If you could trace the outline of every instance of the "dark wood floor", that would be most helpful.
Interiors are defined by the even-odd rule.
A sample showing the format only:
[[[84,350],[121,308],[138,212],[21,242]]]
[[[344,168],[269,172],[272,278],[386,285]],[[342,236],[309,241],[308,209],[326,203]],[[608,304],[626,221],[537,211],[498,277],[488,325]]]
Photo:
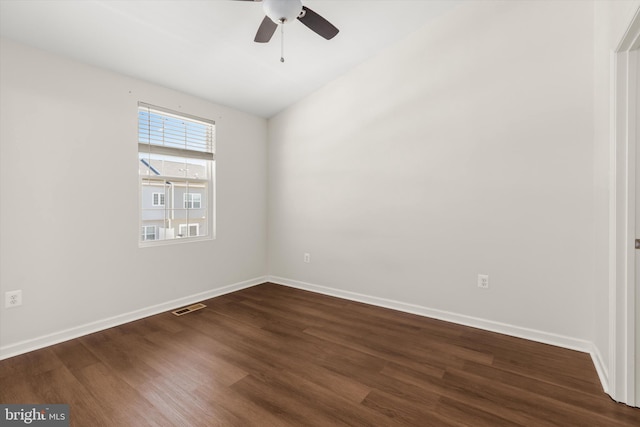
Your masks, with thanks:
[[[640,426],[640,410],[615,403],[603,392],[589,356],[582,353],[376,307],[269,284],[265,284],[203,302],[208,308],[177,318],[169,312],[12,358],[0,362],[0,403],[70,403],[72,426],[327,426],[334,425],[389,426]]]

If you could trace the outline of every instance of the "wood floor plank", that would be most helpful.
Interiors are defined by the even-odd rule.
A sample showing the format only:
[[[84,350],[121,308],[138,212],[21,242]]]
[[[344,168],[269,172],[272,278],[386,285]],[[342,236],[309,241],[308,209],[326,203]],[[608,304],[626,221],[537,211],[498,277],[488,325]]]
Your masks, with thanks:
[[[198,402],[204,402],[208,405],[214,408],[219,407],[223,407],[235,415],[239,421],[236,425],[246,426],[267,427],[294,427],[295,425],[285,421],[285,419],[267,410],[253,400],[246,397],[236,392],[233,388],[229,387],[225,389],[213,389],[209,387],[203,387],[194,391],[191,396],[196,398]]]
[[[455,377],[456,368],[448,368],[442,377],[429,376],[421,375],[402,365],[386,366],[382,373],[405,383],[420,388],[443,398],[447,398],[450,403],[454,401],[464,404],[467,408],[479,410],[489,419],[500,420],[500,423],[513,423],[523,425],[550,425],[545,421],[538,421],[524,413],[517,407],[513,407],[514,401],[518,402],[519,396],[514,396],[504,400],[495,397],[503,391],[499,386],[497,391],[485,387],[481,382],[470,384],[462,379],[457,381],[451,379]]]
[[[520,424],[501,417],[497,415],[472,406],[469,406],[460,401],[446,397],[442,397],[435,410],[439,414],[448,420],[454,420],[463,426],[486,427],[519,427],[527,425],[536,426],[536,424]]]
[[[399,397],[375,389],[363,402],[363,405],[384,415],[400,425],[407,426],[436,426],[447,427],[460,426],[460,424],[438,413],[436,409],[439,403],[439,398],[434,401],[416,402],[411,402]]]
[[[71,370],[80,369],[98,362],[100,361],[95,355],[84,346],[80,340],[70,340],[51,347],[51,349],[54,353],[62,362],[66,368]]]
[[[449,385],[466,394],[468,398],[464,397],[457,400],[501,417],[524,425],[534,425],[559,427],[567,426],[570,420],[578,420],[577,413],[567,406],[563,407],[559,404],[547,405],[548,401],[544,396],[534,394],[526,390],[508,386],[478,377],[473,377],[470,373],[452,369],[447,371],[443,379]],[[586,420],[582,419],[580,425],[584,425]],[[449,393],[443,393],[450,397]]]
[[[464,370],[483,377],[492,382],[508,385],[515,388],[540,395],[559,403],[570,405],[589,417],[599,419],[603,422],[613,425],[619,421],[623,426],[626,422],[635,425],[640,425],[640,411],[617,403],[610,399],[602,399],[602,395],[595,395],[564,386],[540,380],[516,373],[502,370],[492,366],[487,366],[469,362],[464,368]]]
[[[270,384],[262,379],[250,375],[233,385],[232,389],[237,393],[260,406],[262,408],[288,424],[297,426],[306,425],[312,425],[313,422],[324,422],[328,424],[330,422],[319,409],[298,400],[298,394],[295,390],[283,389],[274,384]]]
[[[546,355],[537,359],[519,354],[510,353],[508,356],[496,355],[492,365],[501,369],[513,372],[517,372],[535,379],[539,379],[556,384],[563,384],[565,387],[590,393],[596,395],[601,395],[603,392],[602,386],[597,382],[593,382],[593,378],[597,376],[594,368],[586,369],[581,369],[570,363],[562,363],[563,368],[559,370],[552,355]],[[583,358],[583,355],[576,354],[576,362]]]
[[[118,377],[106,366],[100,362],[77,371],[73,374],[94,399],[100,403],[100,407],[105,411],[107,420],[111,420],[112,425],[131,425],[135,423],[150,425],[171,425],[170,421],[136,390]]]
[[[11,377],[9,380],[22,377],[28,378],[30,375],[34,375],[64,366],[57,356],[53,352],[51,347],[35,351],[29,352],[18,357],[13,357],[0,362],[1,366],[0,373],[0,380],[4,382],[7,377]]]
[[[417,351],[411,346],[393,345],[389,343],[381,346],[362,337],[339,331],[319,328],[308,328],[305,333],[333,343],[338,344],[356,351],[390,361],[410,366],[419,371],[425,369],[430,371],[434,368],[440,368],[444,369],[447,366],[454,366],[462,368],[466,360],[460,358],[455,355],[442,352],[435,352],[431,350],[421,351]]]
[[[44,402],[52,404],[69,404],[71,412],[70,415],[74,420],[77,425],[86,425],[105,426],[109,425],[107,413],[103,410],[101,402],[95,399],[69,370],[65,367],[61,367],[53,370],[47,371],[36,376],[37,387],[34,387],[38,397],[38,402],[42,403]]]
[[[0,403],[65,403],[71,406],[71,426],[303,426],[493,426],[591,426],[624,427],[640,425],[640,410],[613,402],[603,391],[591,360],[587,354],[374,306],[268,283],[204,301],[208,307],[181,317],[163,313],[60,344],[0,361]]]
[[[38,394],[39,387],[38,383],[35,379],[37,375],[29,376],[20,375],[15,377],[9,376],[4,377],[0,382],[0,403],[9,404],[17,404],[22,403],[35,404],[42,401]],[[54,402],[46,402],[50,404]]]

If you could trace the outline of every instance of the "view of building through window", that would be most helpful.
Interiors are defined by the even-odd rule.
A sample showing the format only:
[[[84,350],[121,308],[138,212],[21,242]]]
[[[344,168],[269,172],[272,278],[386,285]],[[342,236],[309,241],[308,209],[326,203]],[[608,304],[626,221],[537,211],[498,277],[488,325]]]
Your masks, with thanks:
[[[144,243],[198,237],[213,237],[212,213],[213,209],[212,196],[214,169],[214,122],[183,115],[156,107],[140,104],[138,112],[138,163],[140,182],[140,224],[141,228],[140,241]]]

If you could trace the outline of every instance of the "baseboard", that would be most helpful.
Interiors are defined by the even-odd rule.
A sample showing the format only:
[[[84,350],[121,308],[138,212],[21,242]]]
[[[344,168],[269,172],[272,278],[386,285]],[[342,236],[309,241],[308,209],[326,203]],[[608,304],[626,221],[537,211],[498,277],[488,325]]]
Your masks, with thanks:
[[[0,347],[0,360],[5,359],[86,335],[164,312],[173,310],[180,307],[254,286],[268,281],[268,277],[264,276],[210,290],[130,312],[60,331],[12,344]]]
[[[327,295],[387,308],[472,327],[543,343],[592,354],[595,346],[589,341],[537,330],[455,313],[383,298],[366,295],[289,279],[275,276],[269,276],[269,281],[273,283]],[[599,375],[605,372],[600,358]]]
[[[580,351],[590,354],[605,393],[608,393],[608,373],[599,350],[594,344],[588,341],[532,329],[507,324],[398,301],[366,295],[275,276],[263,276],[196,294],[93,322],[5,346],[0,346],[0,360],[5,359],[113,327],[178,308],[187,305],[268,282],[359,302],[446,321],[543,343]]]
[[[591,344],[590,354],[602,386],[605,393],[609,394],[609,382],[608,371],[606,365],[603,361],[602,356],[598,348],[595,344]]]

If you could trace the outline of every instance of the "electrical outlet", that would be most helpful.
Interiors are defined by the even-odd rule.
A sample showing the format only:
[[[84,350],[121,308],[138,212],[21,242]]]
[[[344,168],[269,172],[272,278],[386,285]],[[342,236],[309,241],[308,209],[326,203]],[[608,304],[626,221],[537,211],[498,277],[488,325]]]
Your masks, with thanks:
[[[22,291],[20,290],[16,290],[14,291],[9,291],[5,293],[5,308],[11,308],[16,307],[22,305]]]
[[[485,289],[489,289],[489,276],[487,275],[482,274],[478,274],[478,279],[477,286],[480,288]]]
[[[310,259],[310,254],[308,253],[304,253],[304,261],[305,263],[309,263],[311,262]]]

